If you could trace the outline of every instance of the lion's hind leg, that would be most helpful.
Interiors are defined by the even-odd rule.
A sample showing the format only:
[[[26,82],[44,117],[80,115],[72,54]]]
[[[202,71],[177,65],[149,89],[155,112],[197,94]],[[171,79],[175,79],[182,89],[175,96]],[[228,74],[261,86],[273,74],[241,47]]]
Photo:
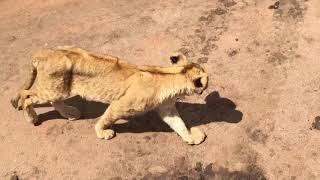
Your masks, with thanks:
[[[51,103],[55,110],[59,112],[61,116],[62,116],[68,119],[69,120],[75,120],[80,118],[81,116],[81,112],[75,107],[67,105],[61,100],[56,101],[52,102]]]
[[[38,121],[38,117],[33,107],[34,104],[37,104],[38,100],[37,99],[37,94],[33,91],[27,90],[25,90],[21,92],[17,103],[19,109],[21,108],[23,111],[24,117],[26,120],[27,121],[33,124],[34,124]]]
[[[22,109],[20,99],[26,97],[23,97],[23,94],[28,94],[27,91],[28,93],[30,89],[33,85],[35,81],[37,74],[37,69],[36,64],[37,64],[35,60],[32,64],[32,68],[27,77],[27,81],[25,83],[22,87],[21,89],[22,89],[21,93],[18,93],[15,97],[11,99],[11,103],[14,108],[20,110]]]
[[[22,90],[15,98],[11,99],[11,103],[16,109],[21,110],[25,100],[29,98],[31,95],[35,95],[35,93],[33,91],[29,90]]]
[[[24,116],[24,117],[27,121],[32,123],[35,124],[38,122],[38,117],[35,111],[33,106],[37,104],[41,104],[53,102],[57,101],[61,99],[65,99],[60,94],[45,92],[33,91],[27,90],[20,94],[23,94],[21,95],[19,100],[19,104],[21,104]]]
[[[15,98],[11,100],[12,105],[16,108],[20,110],[23,110],[24,118],[29,122],[34,124],[37,122],[38,118],[38,117],[33,107],[34,96],[36,96],[36,94],[34,91],[30,90],[22,90]]]

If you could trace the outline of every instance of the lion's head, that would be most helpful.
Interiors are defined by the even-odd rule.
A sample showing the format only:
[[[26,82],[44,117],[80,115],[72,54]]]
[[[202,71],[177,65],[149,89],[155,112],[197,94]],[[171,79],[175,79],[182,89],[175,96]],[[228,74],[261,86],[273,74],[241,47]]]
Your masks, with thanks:
[[[175,53],[169,57],[172,65],[175,66],[180,66],[184,67],[182,71],[183,74],[184,72],[188,80],[188,88],[192,94],[193,93],[202,94],[204,90],[206,90],[208,86],[208,82],[209,80],[208,75],[204,69],[199,65],[201,64],[194,63],[188,60],[186,56],[181,53]]]

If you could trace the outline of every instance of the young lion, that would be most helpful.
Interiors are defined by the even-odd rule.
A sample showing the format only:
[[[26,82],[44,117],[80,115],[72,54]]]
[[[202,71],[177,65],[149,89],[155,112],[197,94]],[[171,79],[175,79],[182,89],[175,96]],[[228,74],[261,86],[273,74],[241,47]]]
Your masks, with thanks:
[[[184,55],[177,53],[169,58],[174,66],[168,67],[144,66],[132,65],[120,60],[116,57],[106,55],[96,54],[79,48],[63,47],[43,50],[33,56],[32,69],[29,79],[19,94],[11,100],[12,104],[15,108],[22,109],[25,117],[30,122],[37,123],[37,115],[33,107],[34,104],[51,103],[56,110],[64,117],[72,120],[80,118],[81,114],[77,108],[64,104],[63,100],[72,96],[79,95],[89,100],[98,101],[110,104],[108,108],[96,123],[95,130],[98,138],[105,139],[110,139],[115,136],[115,132],[110,128],[117,120],[143,113],[150,110],[157,110],[162,118],[183,140],[189,144],[199,144],[205,140],[205,134],[196,128],[191,128],[190,133],[179,115],[175,107],[175,100],[179,97],[196,93],[200,94],[207,88],[208,82],[208,75],[199,64],[189,62]]]

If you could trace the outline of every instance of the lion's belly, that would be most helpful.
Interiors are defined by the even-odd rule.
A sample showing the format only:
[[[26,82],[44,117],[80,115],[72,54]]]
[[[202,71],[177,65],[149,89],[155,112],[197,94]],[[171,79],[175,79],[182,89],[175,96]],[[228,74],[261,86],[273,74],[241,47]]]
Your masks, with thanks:
[[[119,97],[123,90],[118,82],[102,82],[98,79],[94,78],[86,79],[86,80],[79,78],[74,78],[73,81],[71,90],[71,94],[74,95],[79,95],[84,98],[88,100],[97,101],[105,103],[109,103]]]

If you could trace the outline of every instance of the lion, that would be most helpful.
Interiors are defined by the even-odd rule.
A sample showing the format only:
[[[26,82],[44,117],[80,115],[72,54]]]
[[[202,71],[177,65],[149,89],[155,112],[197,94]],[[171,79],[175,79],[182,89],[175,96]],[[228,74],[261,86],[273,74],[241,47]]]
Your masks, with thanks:
[[[12,105],[17,109],[22,109],[25,119],[35,125],[39,119],[33,107],[37,104],[49,103],[64,117],[70,120],[75,120],[81,118],[81,113],[77,108],[65,104],[64,100],[73,96],[79,95],[85,99],[109,104],[108,108],[98,120],[95,125],[95,131],[98,138],[109,140],[115,136],[115,132],[110,128],[118,120],[145,113],[151,110],[156,110],[165,123],[166,123],[187,143],[192,145],[202,143],[206,137],[205,133],[194,127],[189,131],[179,114],[175,106],[175,100],[184,96],[195,94],[200,94],[208,87],[208,76],[206,72],[199,64],[190,62],[182,53],[174,53],[170,58],[172,66],[166,67],[136,65],[130,64],[114,56],[94,53],[77,47],[56,47],[41,50],[34,54],[30,74],[28,80],[16,97],[11,100]]]

